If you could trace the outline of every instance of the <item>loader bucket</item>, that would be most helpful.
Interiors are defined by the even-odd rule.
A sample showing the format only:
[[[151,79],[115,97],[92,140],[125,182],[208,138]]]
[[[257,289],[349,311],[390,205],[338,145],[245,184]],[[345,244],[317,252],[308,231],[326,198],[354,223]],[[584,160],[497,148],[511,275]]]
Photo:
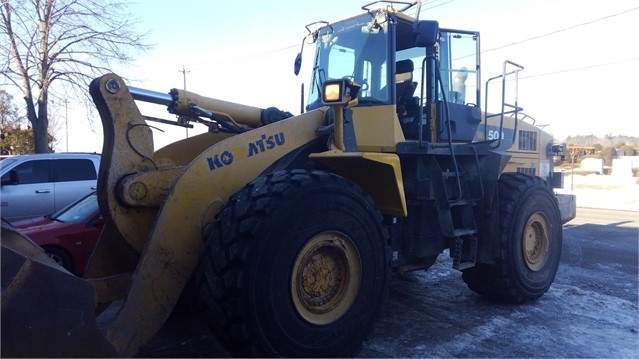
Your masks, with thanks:
[[[95,295],[93,286],[86,281],[70,273],[50,259],[39,246],[13,228],[8,222],[3,219],[0,236],[1,248],[1,299],[1,348],[0,357],[118,357],[116,351],[100,332],[94,315]]]

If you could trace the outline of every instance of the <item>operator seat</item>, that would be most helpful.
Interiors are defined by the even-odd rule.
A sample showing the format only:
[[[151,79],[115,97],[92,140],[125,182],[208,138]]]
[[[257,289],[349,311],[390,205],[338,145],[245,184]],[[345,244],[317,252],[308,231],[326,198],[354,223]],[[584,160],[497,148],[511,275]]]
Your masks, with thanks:
[[[399,116],[406,115],[406,106],[412,99],[418,82],[412,82],[413,78],[414,64],[412,60],[408,59],[396,62],[396,101],[397,111]]]
[[[413,81],[414,64],[412,60],[407,59],[396,62],[396,109],[402,130],[406,139],[416,139],[418,135],[418,121],[416,120],[419,115],[419,100],[413,97],[418,83]]]

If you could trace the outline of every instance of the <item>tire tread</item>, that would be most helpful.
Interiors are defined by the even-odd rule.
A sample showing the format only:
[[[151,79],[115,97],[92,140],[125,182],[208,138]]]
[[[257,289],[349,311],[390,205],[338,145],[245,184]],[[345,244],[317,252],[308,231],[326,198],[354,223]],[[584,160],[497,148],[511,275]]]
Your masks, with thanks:
[[[258,234],[256,223],[267,219],[278,199],[286,197],[292,188],[311,186],[327,181],[337,181],[339,177],[333,174],[317,170],[291,170],[276,172],[259,177],[234,195],[219,213],[216,220],[206,228],[206,251],[200,263],[196,278],[200,294],[200,304],[203,309],[211,329],[222,345],[234,356],[247,357],[262,357],[278,354],[267,352],[251,337],[248,319],[242,312],[244,296],[250,289],[243,275],[249,266],[249,250]],[[387,265],[386,278],[390,278],[390,250],[388,246],[388,234],[384,228]],[[346,183],[372,204],[369,196],[358,187],[350,182],[342,180],[339,185]],[[373,320],[368,328],[362,328],[368,334],[372,333],[373,325]],[[388,296],[388,286],[385,284],[383,300]],[[380,315],[383,305],[378,305],[376,317]],[[382,223],[382,214],[375,210],[377,218]],[[344,355],[356,355],[362,345],[353,352]]]
[[[464,271],[462,277],[470,289],[483,296],[500,301],[512,303],[522,303],[539,298],[544,292],[532,295],[524,292],[518,287],[516,276],[512,273],[508,242],[512,240],[508,235],[510,227],[516,214],[517,207],[531,191],[541,190],[552,198],[557,216],[559,211],[556,199],[541,178],[520,173],[504,173],[499,180],[498,185],[500,213],[500,234],[499,238],[500,244],[500,253],[496,265],[479,263],[474,267]],[[561,230],[558,238],[552,238],[561,242]]]

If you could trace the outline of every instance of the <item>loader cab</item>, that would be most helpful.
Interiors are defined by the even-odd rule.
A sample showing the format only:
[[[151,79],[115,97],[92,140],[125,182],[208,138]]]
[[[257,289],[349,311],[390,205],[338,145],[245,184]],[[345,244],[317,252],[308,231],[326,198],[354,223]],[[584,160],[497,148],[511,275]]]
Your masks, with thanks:
[[[323,82],[329,79],[348,78],[361,85],[358,106],[352,109],[359,150],[385,151],[393,148],[397,142],[421,139],[434,142],[453,140],[463,142],[471,142],[481,121],[480,100],[479,32],[439,29],[435,21],[418,21],[400,12],[385,8],[376,10],[366,9],[367,13],[322,27],[315,32],[316,46],[315,58],[306,109],[308,111],[321,106],[321,91]]]

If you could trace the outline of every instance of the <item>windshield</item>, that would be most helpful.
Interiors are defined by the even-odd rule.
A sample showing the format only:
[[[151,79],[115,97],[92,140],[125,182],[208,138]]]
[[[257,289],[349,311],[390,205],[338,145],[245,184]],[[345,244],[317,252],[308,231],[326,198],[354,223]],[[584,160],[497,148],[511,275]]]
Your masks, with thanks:
[[[370,13],[330,25],[320,29],[317,41],[315,60],[309,93],[307,110],[318,107],[323,82],[329,79],[349,78],[362,86],[358,97],[360,103],[390,103],[390,98],[387,86],[388,82],[386,69],[389,43],[387,22],[377,22]]]
[[[98,211],[98,203],[96,194],[95,192],[56,213],[51,218],[58,221],[68,223],[81,223]]]

